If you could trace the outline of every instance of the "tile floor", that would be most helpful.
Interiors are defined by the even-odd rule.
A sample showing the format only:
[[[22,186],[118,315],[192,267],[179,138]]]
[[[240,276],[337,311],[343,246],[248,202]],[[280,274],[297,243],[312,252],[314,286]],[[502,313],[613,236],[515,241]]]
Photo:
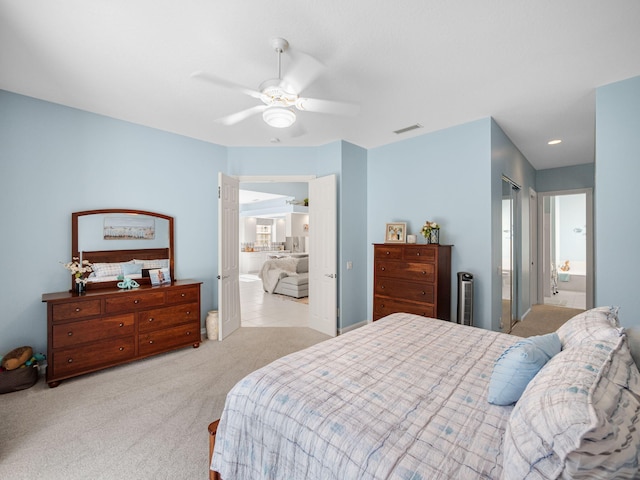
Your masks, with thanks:
[[[309,313],[309,308],[307,304],[297,302],[296,299],[280,295],[275,295],[265,292],[262,287],[262,282],[256,275],[240,274],[241,327],[308,327]]]
[[[568,308],[585,309],[586,307],[586,293],[582,292],[562,290],[559,290],[559,292],[551,297],[544,297],[544,304],[549,305],[563,306]]]

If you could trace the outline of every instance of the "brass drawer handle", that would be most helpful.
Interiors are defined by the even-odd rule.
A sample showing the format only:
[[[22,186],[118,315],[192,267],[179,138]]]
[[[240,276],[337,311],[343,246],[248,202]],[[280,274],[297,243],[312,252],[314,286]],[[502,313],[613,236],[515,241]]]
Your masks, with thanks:
[[[153,344],[154,343],[152,339],[151,341],[150,339],[149,344]]]
[[[72,363],[73,361],[72,357],[71,359],[70,357],[67,361],[68,363]]]
[[[152,317],[147,320],[150,322],[151,322],[155,319]]]
[[[69,333],[68,331],[68,336],[72,336],[73,334],[73,333],[71,330]]]
[[[123,327],[124,325],[125,324],[121,322],[120,324],[119,322],[119,327]]]
[[[416,255],[419,256],[420,256],[420,252],[417,252]]]
[[[425,291],[422,291],[421,293],[422,295],[426,295]]]
[[[123,351],[124,349],[124,347],[119,347],[119,351]]]
[[[186,315],[190,315],[190,313],[192,312],[188,311],[187,310]]]
[[[134,300],[134,304],[138,304],[140,301],[141,300],[138,299]]]
[[[184,293],[182,293],[181,296],[184,297],[187,295]]]
[[[75,310],[76,312],[80,312],[81,310],[81,308],[77,307]]]
[[[386,270],[386,267],[381,267],[381,270],[384,271]]]
[[[422,271],[422,274],[425,275],[426,275],[426,271]]]
[[[188,331],[187,330],[186,335],[190,335],[191,333],[192,332]]]
[[[386,255],[390,255],[390,251],[386,251]]]

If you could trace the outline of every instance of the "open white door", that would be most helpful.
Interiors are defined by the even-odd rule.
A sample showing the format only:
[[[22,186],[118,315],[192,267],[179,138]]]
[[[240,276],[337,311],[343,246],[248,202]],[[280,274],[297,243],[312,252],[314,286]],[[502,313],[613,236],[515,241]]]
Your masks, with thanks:
[[[219,204],[218,241],[218,264],[219,268],[218,281],[218,303],[219,307],[218,318],[219,325],[218,332],[218,340],[222,340],[240,327],[241,319],[239,285],[239,180],[219,173]]]
[[[337,332],[337,218],[336,178],[334,174],[309,181],[309,211],[310,219],[309,246],[309,327],[331,336],[336,336]]]

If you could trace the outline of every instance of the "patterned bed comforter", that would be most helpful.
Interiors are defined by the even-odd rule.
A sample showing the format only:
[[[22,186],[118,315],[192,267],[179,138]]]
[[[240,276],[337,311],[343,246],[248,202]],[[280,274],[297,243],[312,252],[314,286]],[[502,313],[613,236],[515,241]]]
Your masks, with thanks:
[[[489,381],[495,359],[519,337],[407,314],[393,314],[374,323],[280,359],[244,378],[229,392],[218,429],[212,468],[220,473],[223,480],[290,479],[350,480],[355,479],[392,479],[414,480],[499,478],[502,470],[502,438],[512,407],[491,406],[486,400]]]

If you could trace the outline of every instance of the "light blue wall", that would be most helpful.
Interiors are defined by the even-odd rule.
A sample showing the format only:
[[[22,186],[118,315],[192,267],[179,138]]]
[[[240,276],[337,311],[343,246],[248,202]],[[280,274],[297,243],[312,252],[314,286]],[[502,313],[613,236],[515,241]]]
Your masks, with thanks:
[[[0,257],[3,273],[0,278],[0,354],[22,345],[31,345],[37,351],[46,352],[46,306],[40,301],[43,293],[67,290],[70,284],[68,272],[58,263],[69,261],[71,253],[71,212],[104,208],[129,208],[161,212],[175,217],[176,277],[203,281],[202,294],[203,317],[214,304],[213,289],[214,265],[217,254],[212,242],[217,230],[217,172],[226,165],[226,148],[6,92],[0,90],[0,223],[2,227],[2,245]]]
[[[595,178],[596,189],[595,200],[595,259],[595,291],[596,305],[616,305],[620,307],[620,321],[625,326],[640,326],[640,296],[638,292],[638,272],[640,268],[640,250],[637,245],[640,235],[638,183],[640,179],[640,76],[598,88],[596,92],[596,155]]]
[[[502,262],[502,176],[505,176],[520,187],[519,198],[519,217],[516,229],[521,241],[515,245],[518,268],[517,280],[518,296],[517,316],[520,320],[531,307],[530,292],[530,212],[529,207],[530,197],[529,192],[535,185],[535,171],[531,165],[494,120],[491,120],[491,227],[492,240],[491,281],[493,291],[492,300],[492,325],[485,327],[499,331],[502,312],[501,277],[498,272]]]
[[[564,167],[541,170],[536,171],[535,178],[536,192],[550,192],[577,189],[594,188],[595,163],[588,163],[579,165]]]
[[[491,313],[491,229],[491,166],[491,120],[488,118],[372,149],[368,153],[367,217],[368,287],[368,316],[372,318],[373,260],[373,243],[383,243],[385,224],[389,222],[407,222],[407,233],[418,234],[426,219],[442,224],[440,244],[452,244],[452,318],[456,318],[457,284],[457,272],[464,271],[474,274],[474,314],[476,326],[492,328]],[[418,241],[425,242],[421,236]]]
[[[340,233],[338,278],[340,287],[341,305],[340,328],[343,329],[367,320],[367,303],[369,290],[367,286],[367,274],[369,266],[367,259],[367,240],[366,236],[367,226],[367,150],[346,142],[342,142],[342,161],[340,190],[341,206],[340,210],[341,214],[339,227]],[[347,264],[349,260],[352,264],[353,269],[347,270]]]

